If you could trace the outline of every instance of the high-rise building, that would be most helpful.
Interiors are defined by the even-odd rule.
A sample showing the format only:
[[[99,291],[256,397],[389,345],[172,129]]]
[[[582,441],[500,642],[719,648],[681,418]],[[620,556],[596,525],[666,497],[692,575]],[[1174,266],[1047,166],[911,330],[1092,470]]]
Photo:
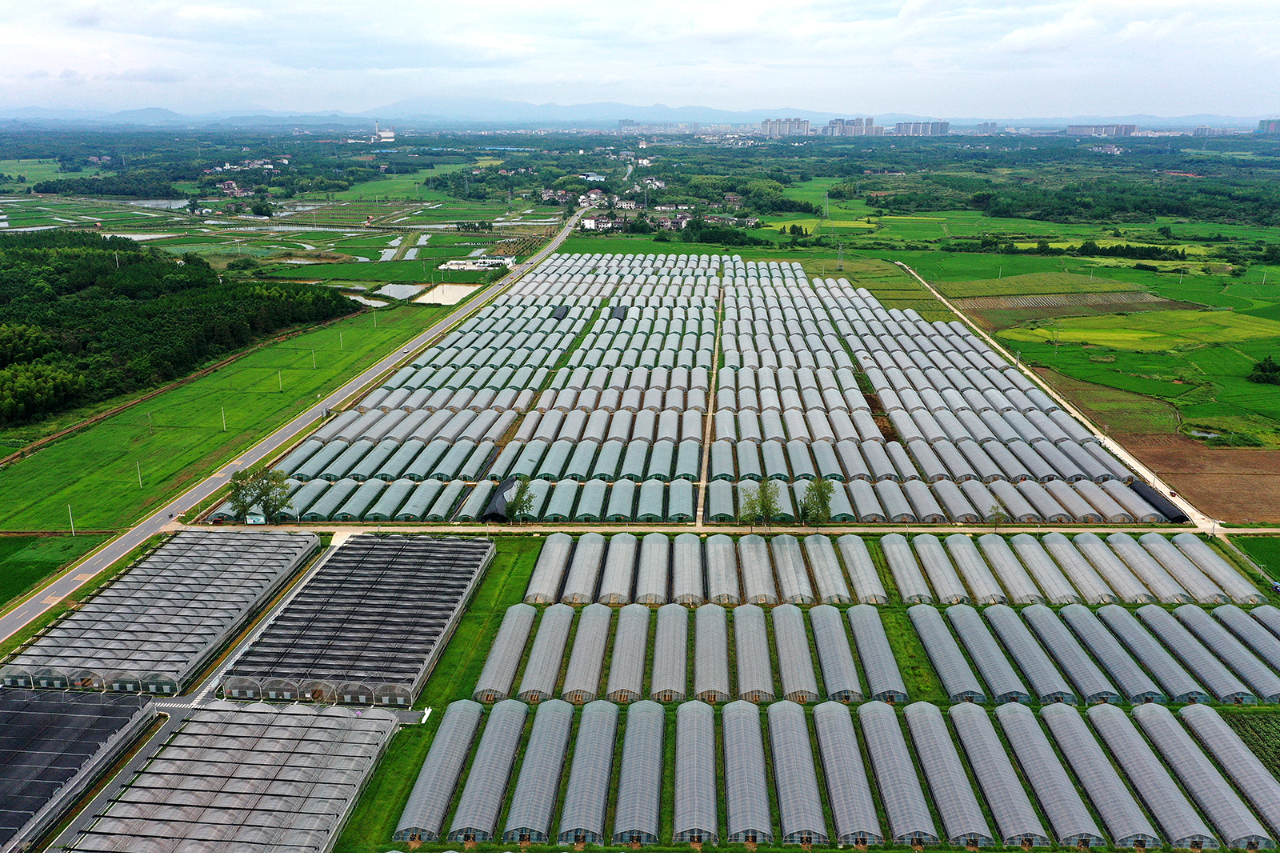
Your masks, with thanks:
[[[833,136],[878,136],[883,134],[883,128],[875,126],[873,117],[859,117],[848,119],[834,119],[828,122],[827,126],[821,130],[822,135]]]
[[[998,131],[998,126],[996,122],[980,122],[977,127],[977,133],[980,135],[995,135]]]
[[[1273,118],[1259,121],[1258,132],[1265,134],[1280,134],[1280,119]]]
[[[795,136],[808,136],[810,132],[810,121],[798,118],[784,118],[782,119],[769,119],[761,121],[760,128],[763,135],[772,138]]]
[[[908,136],[941,136],[949,133],[949,122],[943,121],[935,122],[900,122],[895,125],[895,135]]]
[[[1082,125],[1068,126],[1066,136],[1081,136],[1090,137],[1094,136],[1107,137],[1116,137],[1131,136],[1137,131],[1137,126],[1132,124],[1107,124],[1103,125]]]

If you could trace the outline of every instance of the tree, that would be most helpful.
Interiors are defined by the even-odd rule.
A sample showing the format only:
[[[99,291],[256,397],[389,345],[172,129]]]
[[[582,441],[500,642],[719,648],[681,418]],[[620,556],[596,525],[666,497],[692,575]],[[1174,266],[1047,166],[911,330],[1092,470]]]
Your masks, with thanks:
[[[249,511],[256,505],[269,522],[275,519],[281,511],[290,505],[285,472],[278,470],[268,469],[264,464],[250,468],[242,469],[232,475],[229,502],[237,520],[244,521]]]
[[[1000,523],[1006,523],[1010,520],[1009,516],[1002,506],[996,502],[987,511],[988,519],[992,524],[994,532],[998,530]]]
[[[505,511],[508,519],[511,523],[515,523],[518,517],[529,512],[532,506],[533,496],[530,489],[528,476],[523,474],[517,477],[514,490],[506,503]]]
[[[778,481],[769,479],[762,482],[743,499],[740,511],[740,519],[752,524],[757,523],[766,525],[777,516],[779,511],[778,494]]]
[[[263,470],[258,479],[258,498],[257,503],[268,521],[275,520],[283,510],[290,506],[289,488],[287,484],[287,475],[281,469]]]
[[[1264,384],[1280,385],[1280,366],[1270,354],[1254,364],[1252,370],[1246,377],[1248,381]]]
[[[256,487],[254,475],[251,469],[242,469],[232,474],[230,484],[231,489],[229,497],[229,502],[236,520],[243,522],[249,512],[256,502]]]
[[[256,216],[271,218],[273,214],[273,209],[271,205],[264,201],[254,202],[250,207],[251,213]]]
[[[829,522],[831,514],[831,499],[834,487],[833,481],[825,478],[810,481],[799,509],[802,519],[807,523],[817,527]]]

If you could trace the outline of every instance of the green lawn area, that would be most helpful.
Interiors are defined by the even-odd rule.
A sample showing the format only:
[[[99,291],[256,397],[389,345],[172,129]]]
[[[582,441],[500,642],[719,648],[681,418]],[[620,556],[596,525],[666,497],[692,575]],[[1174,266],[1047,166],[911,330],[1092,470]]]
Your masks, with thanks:
[[[353,814],[335,848],[335,853],[373,853],[390,848],[407,849],[404,845],[390,845],[390,840],[447,704],[456,700],[470,697],[506,608],[520,601],[544,539],[532,536],[497,536],[498,553],[474,596],[415,707],[432,710],[425,724],[404,727],[391,744],[356,806]]]
[[[1280,581],[1280,537],[1268,536],[1238,536],[1232,538],[1232,542],[1264,569],[1271,579]]]
[[[67,536],[39,537],[0,537],[0,608],[37,586],[41,581],[96,547],[109,537],[100,535],[84,535],[75,537]]]
[[[10,183],[14,186],[23,186],[16,181],[19,176],[25,177],[27,185],[49,180],[64,178],[82,178],[97,175],[101,171],[96,167],[90,167],[75,173],[60,173],[57,159],[0,159],[0,174],[12,176],[15,180],[11,182],[1,180],[0,183]]]
[[[143,403],[0,470],[0,529],[19,531],[68,530],[67,505],[71,505],[79,530],[120,529],[160,506],[316,402],[317,396],[333,389],[452,310],[451,306],[413,305],[376,314],[365,313],[256,351],[223,369]],[[222,430],[221,413],[225,408],[227,431]],[[137,485],[139,464],[144,487]]]

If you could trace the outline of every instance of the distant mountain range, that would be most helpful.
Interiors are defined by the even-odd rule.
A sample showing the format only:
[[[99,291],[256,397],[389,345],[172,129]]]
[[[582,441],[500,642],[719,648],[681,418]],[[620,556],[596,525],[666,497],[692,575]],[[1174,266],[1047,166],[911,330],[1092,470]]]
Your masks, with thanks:
[[[629,119],[641,124],[686,123],[743,125],[757,123],[767,118],[796,117],[821,125],[833,118],[866,115],[860,111],[822,112],[785,108],[734,111],[698,106],[671,107],[660,104],[641,106],[610,102],[575,104],[534,104],[510,100],[437,97],[405,99],[378,108],[356,113],[333,111],[309,112],[281,112],[250,106],[240,109],[190,115],[155,107],[114,112],[32,107],[0,110],[0,129],[25,127],[242,128],[298,127],[367,128],[376,119],[386,126],[419,129],[441,129],[616,128],[619,119]],[[961,117],[884,114],[875,116],[878,124],[890,126],[897,122],[947,119],[955,127],[973,126],[982,121],[994,121],[1001,127],[1062,128],[1071,124],[1135,124],[1142,128],[1253,127],[1262,116],[1229,116],[1206,114],[1167,117],[1150,115],[1043,117]]]

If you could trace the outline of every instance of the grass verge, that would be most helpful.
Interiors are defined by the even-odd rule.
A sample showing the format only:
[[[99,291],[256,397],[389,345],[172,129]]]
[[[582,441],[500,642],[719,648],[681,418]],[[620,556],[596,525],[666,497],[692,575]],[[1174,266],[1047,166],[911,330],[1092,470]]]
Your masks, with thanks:
[[[45,580],[98,546],[109,537],[102,535],[82,535],[74,537],[67,536],[45,537],[0,537],[0,613],[15,600],[38,586]]]

